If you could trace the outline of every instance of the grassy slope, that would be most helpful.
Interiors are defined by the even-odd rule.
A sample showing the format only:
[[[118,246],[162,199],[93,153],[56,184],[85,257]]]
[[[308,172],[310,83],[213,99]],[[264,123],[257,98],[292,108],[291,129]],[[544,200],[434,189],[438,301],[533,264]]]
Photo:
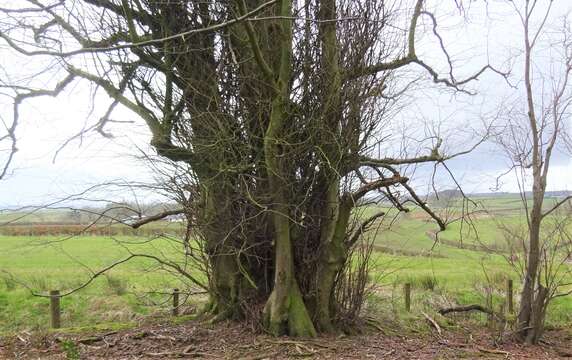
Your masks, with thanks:
[[[514,294],[518,294],[519,275],[507,263],[502,255],[464,249],[439,243],[435,244],[428,233],[438,231],[438,226],[420,215],[418,211],[402,216],[388,229],[380,228],[375,238],[375,244],[394,249],[415,249],[422,253],[418,256],[400,256],[386,252],[376,256],[377,271],[386,274],[380,282],[386,285],[390,284],[400,292],[402,283],[411,282],[416,289],[420,306],[429,302],[434,304],[437,298],[443,302],[454,301],[462,304],[477,303],[485,304],[487,289],[492,289],[494,306],[498,309],[504,301],[504,294],[507,278],[513,279],[516,287]],[[450,225],[446,231],[439,233],[439,238],[450,242],[481,245],[504,245],[502,233],[499,229],[499,220],[505,224],[516,225],[525,221],[522,216],[520,200],[512,195],[507,197],[479,199],[480,205],[490,211],[492,216],[474,215],[472,221],[478,237],[469,224],[457,222]],[[547,324],[555,326],[564,326],[572,324],[572,296],[553,300],[547,319]],[[431,285],[435,286],[434,290],[428,289]]]

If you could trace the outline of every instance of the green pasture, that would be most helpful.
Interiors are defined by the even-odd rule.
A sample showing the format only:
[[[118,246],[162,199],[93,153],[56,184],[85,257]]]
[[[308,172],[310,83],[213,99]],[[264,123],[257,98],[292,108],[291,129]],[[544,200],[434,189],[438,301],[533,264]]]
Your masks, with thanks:
[[[406,214],[389,213],[382,222],[372,228],[368,234],[374,243],[373,270],[370,277],[376,288],[370,303],[379,305],[377,309],[408,318],[403,312],[402,286],[411,282],[413,289],[413,313],[433,311],[440,306],[475,303],[484,304],[490,292],[496,310],[503,305],[507,278],[513,279],[518,294],[519,275],[507,264],[502,252],[495,253],[465,248],[459,244],[503,245],[503,238],[498,226],[500,220],[513,225],[523,221],[517,197],[502,198],[480,199],[481,205],[489,208],[489,213],[472,216],[472,222],[455,222],[445,231],[439,233],[437,243],[433,235],[438,229],[436,224],[416,210]],[[168,237],[151,238],[132,236],[105,237],[101,236],[55,236],[32,237],[0,236],[0,333],[27,329],[31,330],[46,329],[49,325],[49,300],[32,294],[47,294],[48,290],[58,289],[63,292],[80,286],[96,272],[127,257],[130,253],[149,254],[176,261],[185,267],[181,244]],[[174,288],[186,289],[190,285],[179,277],[160,269],[154,260],[136,258],[114,268],[83,289],[62,299],[63,316],[62,321],[65,327],[92,326],[98,324],[133,324],[157,316],[164,317],[169,311],[170,291]],[[549,326],[572,326],[572,296],[558,298],[551,306],[547,320]],[[360,215],[365,217],[385,208],[370,206]],[[168,233],[173,224],[162,223],[154,226]],[[203,280],[200,274],[187,264],[189,272]],[[201,301],[200,297],[190,301]],[[461,211],[460,205],[455,211]]]
[[[45,295],[51,290],[57,289],[63,293],[81,286],[98,271],[126,258],[131,254],[148,254],[176,261],[184,267],[180,244],[165,238],[158,238],[118,237],[114,238],[95,236],[65,237],[0,237],[0,332],[18,329],[45,329],[49,324],[48,312],[49,300],[32,294]],[[97,278],[87,287],[67,297],[62,298],[63,324],[69,326],[85,326],[105,322],[133,322],[145,315],[168,310],[169,292],[174,288],[186,288],[190,285],[161,268],[153,259],[135,258],[115,267],[105,274]]]
[[[385,218],[385,222],[370,231],[378,251],[374,258],[376,266],[375,277],[385,293],[384,300],[402,302],[402,288],[404,283],[411,283],[414,289],[414,304],[417,302],[418,310],[429,311],[437,306],[445,307],[454,304],[486,304],[489,292],[491,294],[493,305],[498,311],[504,306],[507,280],[512,279],[515,286],[515,298],[519,291],[520,277],[518,272],[507,263],[506,243],[500,226],[523,226],[527,223],[521,211],[519,198],[481,199],[480,207],[486,207],[486,212],[476,213],[462,221],[452,222],[446,230],[438,233],[438,240],[433,236],[439,229],[436,223],[426,216],[420,216],[420,209],[406,214],[399,214],[396,220]],[[547,325],[552,326],[572,326],[572,296],[556,298],[551,304],[547,316]],[[572,265],[567,265],[562,268],[567,283],[572,283]],[[365,216],[384,209],[380,208],[367,210]],[[570,286],[561,290],[571,290]],[[490,248],[494,251],[483,251]]]

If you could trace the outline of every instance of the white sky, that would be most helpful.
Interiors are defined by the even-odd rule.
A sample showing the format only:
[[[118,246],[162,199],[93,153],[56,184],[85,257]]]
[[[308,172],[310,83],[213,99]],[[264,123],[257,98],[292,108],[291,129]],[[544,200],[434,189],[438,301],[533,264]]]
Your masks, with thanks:
[[[89,88],[78,85],[69,89],[57,99],[45,98],[30,100],[22,107],[21,124],[17,131],[19,151],[13,164],[11,175],[0,183],[0,207],[39,204],[77,192],[93,184],[121,179],[143,181],[152,179],[144,165],[133,159],[139,154],[138,147],[148,151],[148,132],[142,122],[127,110],[118,108],[112,118],[120,120],[134,120],[137,124],[115,125],[108,128],[116,137],[112,140],[94,133],[80,142],[76,140],[67,145],[53,162],[56,150],[87,123],[93,123],[105,109],[92,109]],[[428,0],[429,9],[434,10],[440,22],[439,27],[446,45],[454,59],[459,78],[474,71],[488,61],[502,69],[510,57],[519,54],[518,48],[521,42],[519,20],[502,1],[489,1],[487,18],[483,1],[472,5],[467,23],[461,16],[452,17],[450,11],[443,11],[443,3]],[[477,129],[483,117],[499,106],[499,101],[511,91],[497,75],[487,74],[477,84],[480,95],[473,97],[445,95],[434,89],[416,94],[418,98],[403,116],[422,114],[425,119],[440,120],[447,129],[467,130],[469,126]],[[489,143],[472,153],[449,164],[466,192],[487,192],[494,186],[496,176],[507,170],[507,163]],[[572,190],[572,159],[559,153],[555,158],[549,178],[549,190]],[[17,79],[31,73],[30,69],[42,65],[13,54],[2,44],[0,48],[0,67],[12,78]],[[437,67],[444,65],[442,56],[436,51],[435,38],[427,34],[420,39],[418,55]],[[549,26],[560,25],[559,18],[572,9],[572,1],[556,0]],[[0,95],[0,116],[7,119],[11,117],[12,106],[9,98]],[[503,177],[503,191],[518,191],[514,177]],[[465,140],[458,138],[453,146],[464,147],[472,140],[465,135]],[[513,81],[517,82],[520,76],[517,57]],[[46,82],[58,74],[44,74]],[[103,95],[99,95],[98,102],[108,104]],[[427,174],[423,169],[417,175]],[[548,1],[539,0],[543,6]],[[543,66],[545,59],[538,66]]]

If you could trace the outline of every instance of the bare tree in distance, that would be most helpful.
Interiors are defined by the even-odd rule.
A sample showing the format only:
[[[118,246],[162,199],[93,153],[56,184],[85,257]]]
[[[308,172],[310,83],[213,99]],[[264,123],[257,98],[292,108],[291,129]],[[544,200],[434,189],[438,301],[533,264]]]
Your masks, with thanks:
[[[347,306],[343,278],[364,232],[386,213],[382,211],[365,218],[356,217],[355,209],[375,192],[400,209],[405,209],[398,193],[410,194],[409,201],[428,209],[416,195],[401,167],[433,162],[442,163],[469,150],[445,154],[439,136],[430,136],[418,140],[419,146],[396,153],[386,146],[388,129],[400,97],[410,86],[399,81],[416,65],[432,81],[455,92],[470,92],[469,84],[485,71],[499,72],[487,64],[465,79],[457,79],[440,36],[435,16],[426,10],[424,0],[402,2],[329,0],[300,2],[283,0],[212,2],[189,0],[79,0],[68,2],[26,0],[14,7],[0,9],[9,19],[0,26],[0,39],[13,50],[25,56],[46,58],[57,63],[64,76],[58,89],[74,81],[86,81],[109,96],[108,111],[90,129],[103,132],[118,105],[129,109],[148,125],[152,145],[160,156],[187,165],[194,181],[190,209],[210,264],[209,301],[204,311],[215,320],[244,317],[260,309],[264,328],[274,335],[310,336],[336,330],[340,307]],[[424,21],[440,41],[439,50],[450,66],[444,77],[416,54],[416,34]],[[364,287],[362,280],[352,286]]]
[[[520,230],[507,225],[502,226],[505,236],[513,253],[524,252],[522,262],[515,254],[508,260],[518,268],[523,280],[523,285],[517,325],[520,339],[528,344],[537,344],[543,332],[546,310],[551,299],[562,294],[565,285],[562,275],[567,270],[565,262],[570,254],[568,225],[570,214],[557,211],[572,199],[569,195],[550,203],[545,198],[551,163],[557,152],[571,153],[569,133],[570,109],[572,102],[571,82],[572,64],[572,35],[568,16],[562,17],[562,27],[555,31],[546,20],[552,18],[552,1],[546,4],[532,0],[527,0],[521,3],[510,2],[521,21],[523,50],[522,61],[523,77],[518,89],[518,98],[502,108],[499,117],[505,122],[495,139],[512,163],[510,173],[514,173],[519,185],[521,198],[526,214],[526,227]],[[547,54],[551,61],[547,61]]]

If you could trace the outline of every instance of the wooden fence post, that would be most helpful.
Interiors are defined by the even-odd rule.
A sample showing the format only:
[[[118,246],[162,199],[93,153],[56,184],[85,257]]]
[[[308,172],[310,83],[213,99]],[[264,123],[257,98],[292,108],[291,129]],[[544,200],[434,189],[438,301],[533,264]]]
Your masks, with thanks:
[[[512,279],[508,279],[507,282],[507,295],[508,311],[511,315],[514,311],[513,292],[513,281]]]
[[[494,311],[493,302],[492,289],[489,288],[487,291],[487,299],[486,297],[487,308],[492,311]],[[493,329],[494,325],[494,317],[492,313],[488,313],[487,316],[487,325],[489,329]]]
[[[173,316],[178,316],[179,314],[179,293],[180,295],[179,289],[174,289],[173,292],[173,307],[172,312]]]
[[[50,303],[51,323],[51,327],[55,329],[57,329],[61,327],[61,322],[60,299],[60,294],[59,290],[54,290],[50,291]]]
[[[411,308],[411,285],[410,283],[406,283],[404,286],[405,305],[405,308],[407,312],[410,312]]]

